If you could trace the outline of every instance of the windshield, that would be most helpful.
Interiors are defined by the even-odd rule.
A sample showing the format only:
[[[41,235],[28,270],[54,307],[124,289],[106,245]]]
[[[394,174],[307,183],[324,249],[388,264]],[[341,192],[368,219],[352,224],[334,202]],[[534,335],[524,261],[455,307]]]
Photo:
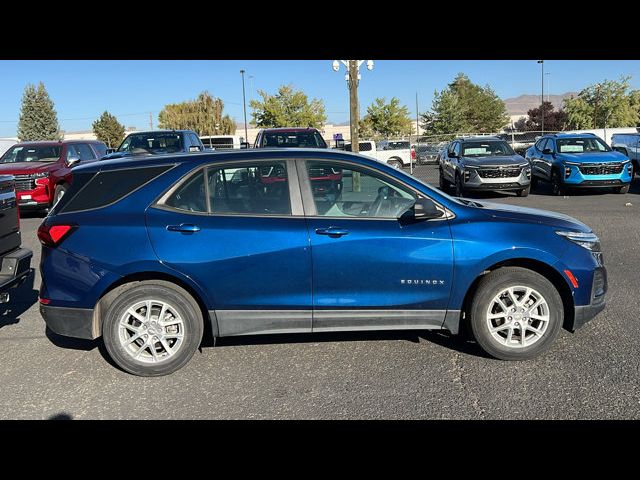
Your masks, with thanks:
[[[262,147],[286,147],[309,148],[327,148],[327,144],[322,137],[317,131],[301,131],[299,132],[266,132],[263,137],[262,142]]]
[[[146,153],[173,153],[183,151],[183,139],[181,133],[169,132],[147,132],[149,133],[133,134],[129,135],[118,148],[117,152]]]
[[[463,153],[462,151],[462,156],[467,157],[485,157],[506,156],[515,155],[515,153],[509,145],[504,141],[479,141],[477,142],[466,142],[462,143]]]
[[[575,138],[556,139],[557,149],[558,153],[580,153],[607,152],[612,151],[610,147],[597,137],[573,137]]]
[[[387,143],[387,144],[384,148],[387,150],[410,149],[410,142],[406,141],[391,141]]]
[[[36,162],[53,162],[59,159],[61,150],[61,146],[57,145],[52,146],[14,146],[5,153],[0,159],[0,163]]]

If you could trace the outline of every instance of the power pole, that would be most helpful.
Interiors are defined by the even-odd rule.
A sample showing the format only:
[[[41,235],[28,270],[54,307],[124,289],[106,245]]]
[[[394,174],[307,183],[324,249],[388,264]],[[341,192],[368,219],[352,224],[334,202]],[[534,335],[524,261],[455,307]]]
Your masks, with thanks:
[[[245,128],[245,142],[248,142],[248,130],[247,121],[246,106],[245,85],[245,81],[244,77],[245,71],[246,70],[242,69],[240,71],[242,77],[243,97],[244,122]]]
[[[151,130],[153,130],[153,121],[152,112],[149,112],[150,129]]]
[[[358,77],[358,60],[349,60],[348,75],[349,75],[348,82],[350,101],[350,125],[351,147],[352,152],[359,153],[359,147],[358,124],[359,119],[358,104],[358,91],[357,91],[359,82]]]

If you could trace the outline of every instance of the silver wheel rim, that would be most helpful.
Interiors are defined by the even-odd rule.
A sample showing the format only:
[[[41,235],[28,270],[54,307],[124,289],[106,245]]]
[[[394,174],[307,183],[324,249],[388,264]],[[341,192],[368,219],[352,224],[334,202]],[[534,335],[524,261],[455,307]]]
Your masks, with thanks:
[[[131,305],[121,317],[118,326],[118,334],[121,347],[130,357],[139,362],[156,364],[164,362],[175,356],[182,346],[184,342],[185,327],[182,318],[173,306],[165,302],[157,300],[144,300]]]
[[[531,287],[521,286],[513,286],[503,290],[492,299],[487,310],[486,317],[487,326],[493,339],[502,345],[511,348],[518,349],[528,347],[539,341],[545,334],[548,328],[550,319],[550,310],[546,299],[537,291]]]

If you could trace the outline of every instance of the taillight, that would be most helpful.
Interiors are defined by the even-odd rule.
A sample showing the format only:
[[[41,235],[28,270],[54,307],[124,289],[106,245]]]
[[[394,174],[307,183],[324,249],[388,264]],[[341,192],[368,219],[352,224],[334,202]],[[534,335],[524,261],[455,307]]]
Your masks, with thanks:
[[[415,161],[416,155],[415,147],[411,147],[411,159]]]
[[[43,223],[39,226],[37,234],[39,239],[42,244],[48,246],[53,247],[57,245],[77,227],[70,225],[54,225],[48,226]]]

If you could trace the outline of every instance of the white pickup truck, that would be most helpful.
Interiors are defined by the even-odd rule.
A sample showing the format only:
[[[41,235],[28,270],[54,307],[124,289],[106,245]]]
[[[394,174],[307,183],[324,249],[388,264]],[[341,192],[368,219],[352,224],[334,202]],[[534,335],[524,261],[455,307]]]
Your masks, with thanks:
[[[395,142],[381,141],[377,146],[375,141],[359,141],[359,153],[365,156],[371,157],[379,161],[396,167],[409,166],[412,160],[412,152],[409,146],[409,142],[407,142],[407,148],[396,149],[391,146],[392,143],[397,144],[401,142]],[[343,146],[346,151],[351,151],[351,144],[348,143]]]

